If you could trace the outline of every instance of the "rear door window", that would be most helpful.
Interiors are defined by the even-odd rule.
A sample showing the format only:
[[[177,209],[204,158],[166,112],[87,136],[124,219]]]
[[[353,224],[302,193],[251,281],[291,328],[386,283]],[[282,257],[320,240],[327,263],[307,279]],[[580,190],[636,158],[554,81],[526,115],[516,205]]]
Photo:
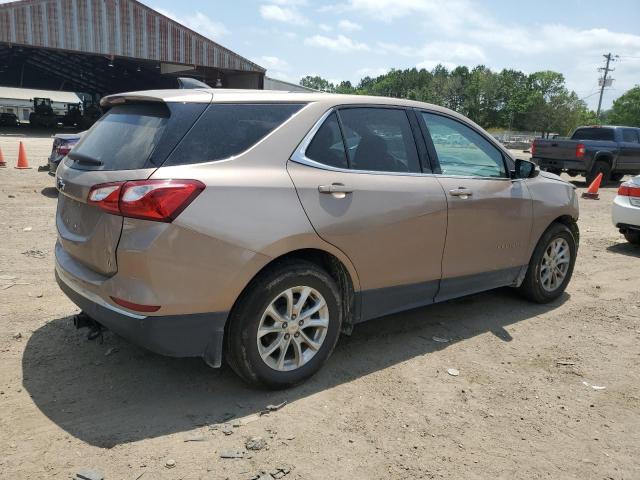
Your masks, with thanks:
[[[290,104],[283,103],[277,104],[214,104],[210,105],[167,160],[165,166],[201,163],[225,159],[238,155],[253,146],[286,121],[303,107],[302,103]]]
[[[365,107],[347,108],[339,110],[351,169],[369,171],[394,172],[420,172],[420,166],[417,149],[407,114],[404,109]]]

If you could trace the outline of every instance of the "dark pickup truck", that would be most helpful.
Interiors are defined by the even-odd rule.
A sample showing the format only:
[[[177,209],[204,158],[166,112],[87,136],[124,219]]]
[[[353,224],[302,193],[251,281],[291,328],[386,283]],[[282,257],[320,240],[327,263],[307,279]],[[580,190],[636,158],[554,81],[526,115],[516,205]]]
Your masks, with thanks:
[[[640,174],[640,128],[617,126],[590,126],[577,128],[569,139],[563,140],[535,139],[531,149],[532,160],[539,165],[541,169],[553,173],[560,174],[563,170],[571,176],[584,175],[589,185],[599,173],[603,173],[603,185],[611,180],[619,181],[627,174]]]

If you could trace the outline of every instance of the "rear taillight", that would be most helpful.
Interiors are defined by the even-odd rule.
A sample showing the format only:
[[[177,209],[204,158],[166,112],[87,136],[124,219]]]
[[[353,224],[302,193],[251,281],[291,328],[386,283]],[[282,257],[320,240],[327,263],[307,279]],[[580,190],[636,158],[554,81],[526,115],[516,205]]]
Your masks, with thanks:
[[[97,206],[108,213],[116,215],[120,215],[119,201],[121,190],[124,182],[114,182],[112,183],[106,183],[93,186],[89,192],[88,201],[89,204]]]
[[[585,154],[585,145],[580,143],[576,145],[576,149],[575,154],[576,158],[583,158]]]
[[[635,186],[630,183],[622,183],[619,188],[617,194],[621,196],[640,198],[640,186]]]
[[[535,156],[536,150],[536,142],[534,141],[533,140],[530,151],[532,156]]]
[[[143,180],[139,181],[118,182],[95,185],[91,188],[88,198],[88,203],[96,206],[109,213],[126,217],[165,222],[171,222],[196,198],[205,187],[202,182],[195,180]]]
[[[61,156],[65,156],[71,151],[72,147],[73,146],[65,145],[61,145],[57,147],[56,152],[57,154]]]

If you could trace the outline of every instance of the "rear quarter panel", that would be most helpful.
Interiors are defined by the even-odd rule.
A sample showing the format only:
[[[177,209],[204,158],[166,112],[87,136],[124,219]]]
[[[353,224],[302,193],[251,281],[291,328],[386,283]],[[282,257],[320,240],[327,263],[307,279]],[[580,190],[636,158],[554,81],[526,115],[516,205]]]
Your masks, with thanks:
[[[158,168],[150,178],[157,179],[168,179],[172,178],[197,179],[205,183],[206,188],[172,224],[173,238],[166,237],[153,248],[159,247],[157,258],[161,262],[162,254],[171,255],[177,264],[181,262],[189,266],[190,275],[186,282],[192,283],[204,300],[196,303],[198,312],[230,310],[244,288],[259,271],[275,258],[295,250],[313,248],[327,251],[341,260],[350,273],[355,289],[359,290],[358,275],[348,258],[340,251],[320,238],[311,225],[302,207],[286,167],[286,163],[300,141],[326,109],[322,106],[312,104],[298,112],[293,119],[281,126],[252,148],[235,158],[206,163]],[[120,255],[130,243],[126,224],[118,251]],[[174,279],[167,278],[163,285],[157,286],[162,290],[170,287]],[[174,268],[167,264],[167,273],[171,276]],[[131,248],[127,255],[135,256],[135,249]]]

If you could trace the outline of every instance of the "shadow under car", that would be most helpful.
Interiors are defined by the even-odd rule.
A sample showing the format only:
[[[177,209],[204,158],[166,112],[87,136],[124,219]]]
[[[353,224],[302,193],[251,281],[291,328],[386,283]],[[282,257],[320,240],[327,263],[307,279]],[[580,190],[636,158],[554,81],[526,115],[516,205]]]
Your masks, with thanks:
[[[322,370],[302,385],[283,391],[257,390],[246,385],[227,367],[215,370],[207,367],[201,359],[179,359],[164,357],[143,350],[110,333],[106,333],[104,345],[87,341],[86,330],[75,330],[70,317],[60,318],[49,322],[34,332],[27,342],[22,362],[24,386],[37,406],[50,420],[73,436],[94,446],[109,448],[121,444],[183,431],[260,412],[269,404],[291,402],[419,356],[424,355],[490,331],[503,341],[512,341],[505,327],[536,316],[558,307],[569,298],[568,293],[546,306],[523,301],[512,289],[504,288],[373,320],[356,326],[351,337],[341,337],[334,353]],[[450,343],[437,343],[432,336],[446,337]]]

